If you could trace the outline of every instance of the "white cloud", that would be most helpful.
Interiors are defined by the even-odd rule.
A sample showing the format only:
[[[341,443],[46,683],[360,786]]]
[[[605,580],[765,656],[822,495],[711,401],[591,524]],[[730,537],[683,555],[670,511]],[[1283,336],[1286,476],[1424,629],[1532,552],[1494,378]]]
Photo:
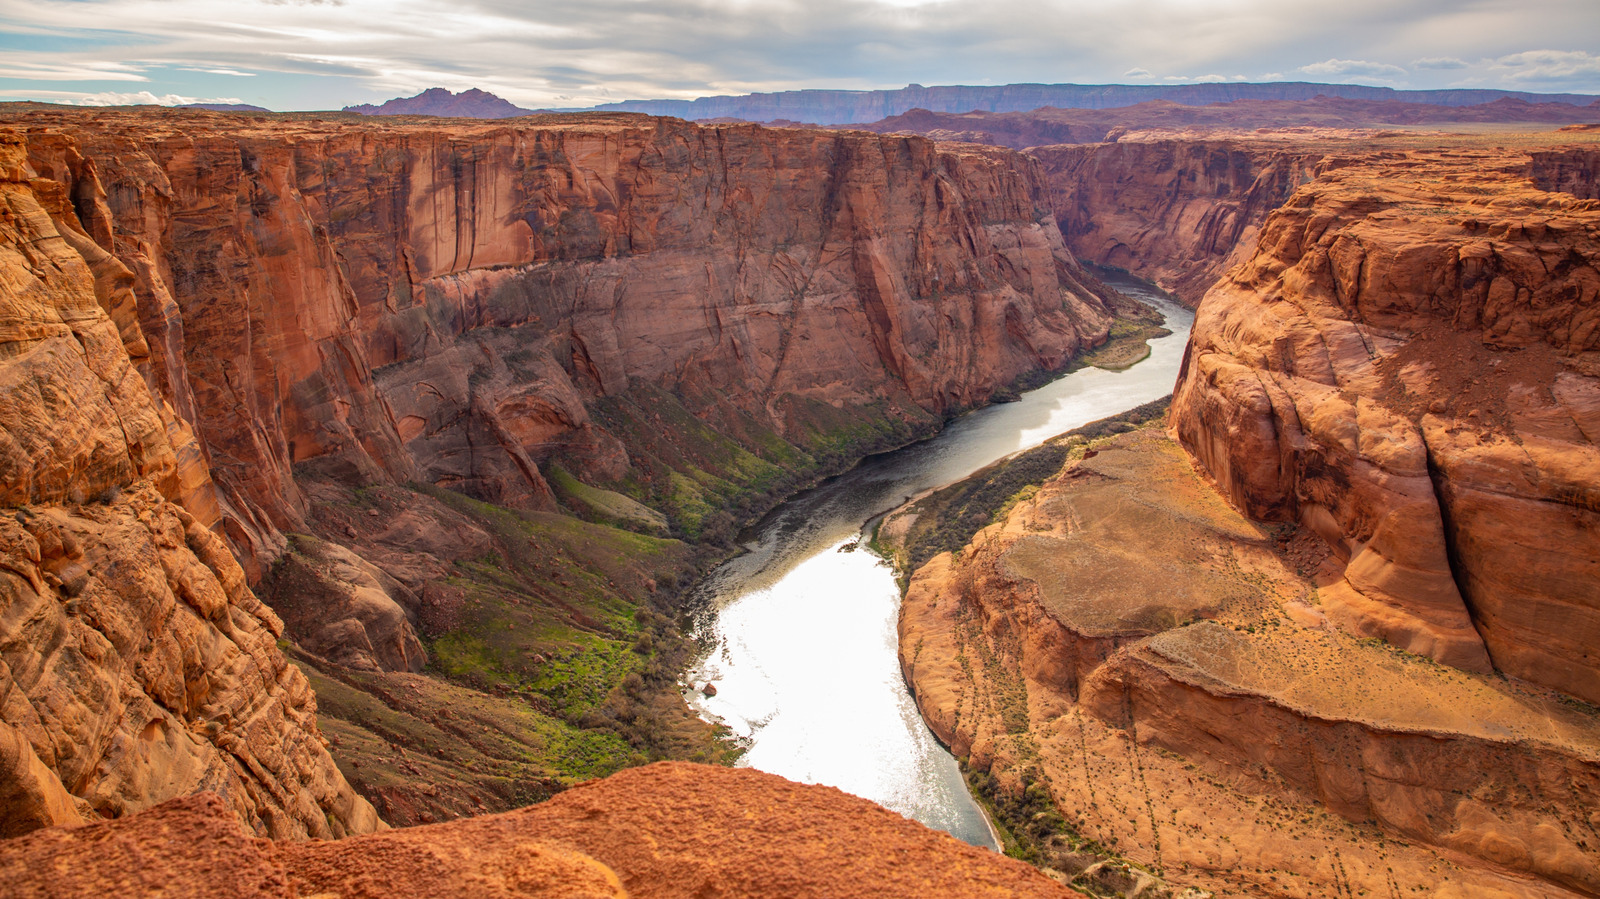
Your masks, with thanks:
[[[427,87],[487,89],[523,106],[575,106],[627,97],[684,97],[801,88],[891,88],[903,85],[1128,80],[1143,83],[1194,83],[1195,76],[1160,76],[1127,60],[1149,60],[1164,72],[1217,73],[1268,71],[1267,80],[1361,80],[1436,88],[1471,77],[1488,86],[1600,91],[1600,78],[1583,52],[1523,51],[1559,36],[1600,34],[1598,0],[1347,0],[1330,6],[1325,0],[944,0],[540,0],[232,0],[0,0],[0,31],[11,38],[0,58],[0,89],[39,87],[94,92],[138,85],[158,96],[247,92],[249,101],[279,108],[324,108],[418,92]]]
[[[1228,81],[1226,77],[1216,74],[1208,74],[1195,77],[1193,81],[1199,83],[1222,83]]]
[[[1500,57],[1488,67],[1510,83],[1528,86],[1562,84],[1600,78],[1600,58],[1581,51],[1532,50]]]
[[[205,68],[184,66],[179,68],[179,70],[208,74],[242,77],[255,77],[257,73],[252,72],[240,71],[228,68]]]
[[[1453,57],[1427,57],[1417,59],[1412,62],[1413,68],[1437,70],[1455,70],[1467,68],[1468,64],[1463,60]]]
[[[145,74],[146,66],[101,61],[86,60],[82,61],[43,62],[15,61],[8,64],[0,64],[0,79],[10,79],[34,81],[125,81],[140,82],[149,80]]]
[[[105,106],[147,105],[176,106],[199,103],[237,104],[243,102],[238,98],[233,97],[221,98],[203,98],[183,96],[175,94],[156,95],[149,91],[127,92],[106,91],[87,95],[80,95],[75,98],[63,98],[59,101],[71,105],[100,107]]]
[[[1390,81],[1404,78],[1407,74],[1406,70],[1398,66],[1364,60],[1356,60],[1331,58],[1322,62],[1303,66],[1298,70],[1307,74],[1319,77],[1351,77]]]

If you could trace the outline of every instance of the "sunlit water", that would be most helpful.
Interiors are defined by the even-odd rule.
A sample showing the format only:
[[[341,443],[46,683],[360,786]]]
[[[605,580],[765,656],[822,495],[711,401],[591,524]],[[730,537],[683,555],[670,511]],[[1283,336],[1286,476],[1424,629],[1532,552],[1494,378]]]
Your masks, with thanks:
[[[707,613],[699,628],[715,645],[690,674],[694,683],[714,682],[717,696],[696,699],[701,712],[722,721],[751,744],[741,763],[798,781],[836,786],[977,845],[994,847],[991,831],[963,783],[956,762],[927,729],[903,681],[898,662],[896,628],[899,594],[890,566],[856,545],[865,523],[927,489],[955,481],[999,459],[1066,431],[1165,395],[1172,390],[1193,316],[1141,282],[1118,278],[1109,283],[1160,308],[1173,335],[1152,342],[1150,357],[1123,373],[1086,368],[1024,395],[1020,402],[991,406],[959,418],[930,440],[867,459],[856,468],[784,503],[755,528],[744,554],[716,569],[701,586],[699,598]]]

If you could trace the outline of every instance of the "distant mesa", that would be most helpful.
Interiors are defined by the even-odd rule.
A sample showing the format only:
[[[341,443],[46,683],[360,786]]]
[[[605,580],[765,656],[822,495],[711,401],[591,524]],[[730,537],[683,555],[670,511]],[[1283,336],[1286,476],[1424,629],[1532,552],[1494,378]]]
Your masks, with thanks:
[[[782,119],[833,124],[870,123],[919,108],[939,113],[994,112],[1024,112],[1046,107],[1065,109],[1113,109],[1161,99],[1190,107],[1244,100],[1308,101],[1319,96],[1371,101],[1396,101],[1444,106],[1470,106],[1508,98],[1534,103],[1569,103],[1582,106],[1598,101],[1594,95],[1548,94],[1483,89],[1401,90],[1363,85],[1296,82],[1210,83],[1178,85],[1074,84],[1015,84],[984,86],[923,86],[915,83],[896,90],[802,90],[680,100],[634,100],[598,105],[593,110],[673,116],[696,121],[721,118],[760,122]]]
[[[494,119],[517,117],[532,114],[538,111],[519,107],[496,95],[477,89],[469,89],[457,94],[443,88],[432,88],[412,97],[392,99],[380,105],[365,104],[345,107],[343,111],[376,116],[420,115],[444,117]]]
[[[272,110],[259,106],[248,104],[204,103],[192,103],[179,105],[177,108],[206,110],[216,112],[257,113],[265,113],[272,112]]]
[[[443,88],[432,88],[412,97],[392,99],[380,105],[364,104],[344,107],[344,112],[387,116],[410,115],[495,119],[549,112],[628,112],[714,123],[753,122],[785,127],[868,124],[909,114],[1025,113],[1049,107],[1058,110],[1111,110],[1155,103],[1191,108],[1242,101],[1271,101],[1295,103],[1339,101],[1377,106],[1479,107],[1502,102],[1510,105],[1553,104],[1600,108],[1600,96],[1572,94],[1544,94],[1486,89],[1400,90],[1363,85],[1296,82],[1267,83],[1211,83],[1180,85],[1070,84],[1015,84],[984,86],[924,86],[916,83],[895,90],[803,90],[678,100],[631,100],[579,108],[525,109],[486,91],[471,88],[458,94]],[[972,135],[944,139],[987,141]],[[1445,120],[1464,121],[1470,118],[1445,115]]]
[[[1160,99],[1125,107],[1101,109],[1046,107],[1023,112],[938,112],[920,108],[874,122],[840,126],[886,134],[911,132],[938,140],[999,145],[1016,149],[1121,140],[1133,133],[1145,141],[1155,136],[1192,138],[1202,134],[1217,135],[1228,132],[1299,130],[1305,139],[1315,130],[1365,129],[1401,126],[1440,129],[1464,125],[1526,125],[1540,128],[1600,121],[1600,106],[1555,102],[1532,103],[1509,95],[1476,105],[1445,105],[1397,100],[1363,100],[1322,95],[1308,100],[1243,99],[1204,105],[1190,105]]]

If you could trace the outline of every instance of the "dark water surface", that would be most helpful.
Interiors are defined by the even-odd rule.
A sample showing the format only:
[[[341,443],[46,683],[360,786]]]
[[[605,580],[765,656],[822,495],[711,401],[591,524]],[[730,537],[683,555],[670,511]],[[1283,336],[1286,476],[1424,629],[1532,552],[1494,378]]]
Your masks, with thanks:
[[[854,548],[865,523],[924,490],[958,480],[999,459],[1079,426],[1171,393],[1193,316],[1142,281],[1112,276],[1106,282],[1161,309],[1172,335],[1152,342],[1151,356],[1125,372],[1083,369],[1024,395],[1020,402],[990,406],[959,418],[933,439],[867,459],[856,468],[786,502],[760,523],[743,554],[713,571],[699,589],[700,604],[708,611],[699,628],[715,645],[689,674],[695,682],[714,681],[718,695],[697,698],[697,708],[751,741],[742,764],[804,782],[833,785],[980,846],[995,846],[989,827],[965,787],[955,761],[926,728],[903,681],[897,658],[896,622],[900,597],[891,568],[870,552]]]

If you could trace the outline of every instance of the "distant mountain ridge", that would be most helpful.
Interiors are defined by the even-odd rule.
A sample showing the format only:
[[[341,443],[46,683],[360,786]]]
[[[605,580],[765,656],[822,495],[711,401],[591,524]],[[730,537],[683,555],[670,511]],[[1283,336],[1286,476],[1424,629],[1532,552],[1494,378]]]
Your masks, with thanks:
[[[344,107],[343,111],[376,116],[421,115],[448,117],[492,119],[516,117],[532,114],[537,111],[519,107],[494,94],[474,88],[456,94],[444,88],[431,88],[413,97],[391,99],[380,105],[364,104]]]
[[[835,90],[803,90],[679,100],[641,100],[610,103],[592,107],[596,111],[623,111],[692,119],[733,118],[754,121],[790,120],[826,124],[868,123],[920,109],[941,113],[983,112],[1024,112],[1044,107],[1094,109],[1124,107],[1159,99],[1194,106],[1245,100],[1308,100],[1321,96],[1361,100],[1391,100],[1447,106],[1470,106],[1508,98],[1534,103],[1561,102],[1585,106],[1600,98],[1594,95],[1551,94],[1483,89],[1405,90],[1362,85],[1297,82],[1215,83],[1175,85],[1145,85],[1013,84],[994,86],[925,86],[914,84],[902,89],[865,91]]]
[[[1306,101],[1244,100],[1201,106],[1185,105],[1163,100],[1110,109],[1063,109],[1047,107],[1023,112],[987,112],[941,113],[918,109],[870,123],[853,123],[837,127],[885,133],[914,132],[940,140],[1000,145],[1015,149],[1060,144],[1096,143],[1117,138],[1116,133],[1160,131],[1193,133],[1224,130],[1300,128],[1375,128],[1387,126],[1443,126],[1473,123],[1519,123],[1549,125],[1600,123],[1600,104],[1532,103],[1504,96],[1488,104],[1448,106],[1391,100],[1356,100],[1324,96]]]
[[[1502,100],[1536,104],[1562,103],[1580,106],[1600,103],[1600,96],[1576,94],[1545,94],[1486,89],[1402,90],[1362,85],[1297,82],[1267,83],[1213,83],[1178,85],[1137,85],[1013,84],[997,86],[910,86],[892,91],[804,90],[678,100],[634,100],[559,110],[522,108],[492,93],[473,88],[457,93],[434,87],[411,97],[395,98],[383,103],[346,106],[343,111],[376,116],[418,115],[488,119],[508,118],[546,112],[630,112],[695,120],[724,119],[763,122],[783,120],[834,125],[870,123],[916,111],[946,114],[976,112],[998,113],[1027,112],[1043,108],[1091,110],[1118,109],[1159,100],[1188,107],[1242,101],[1306,101],[1319,98],[1455,107],[1476,106]]]
[[[200,102],[198,103],[182,104],[176,108],[197,109],[218,112],[259,113],[265,113],[273,111],[257,105],[238,103],[212,103]]]

